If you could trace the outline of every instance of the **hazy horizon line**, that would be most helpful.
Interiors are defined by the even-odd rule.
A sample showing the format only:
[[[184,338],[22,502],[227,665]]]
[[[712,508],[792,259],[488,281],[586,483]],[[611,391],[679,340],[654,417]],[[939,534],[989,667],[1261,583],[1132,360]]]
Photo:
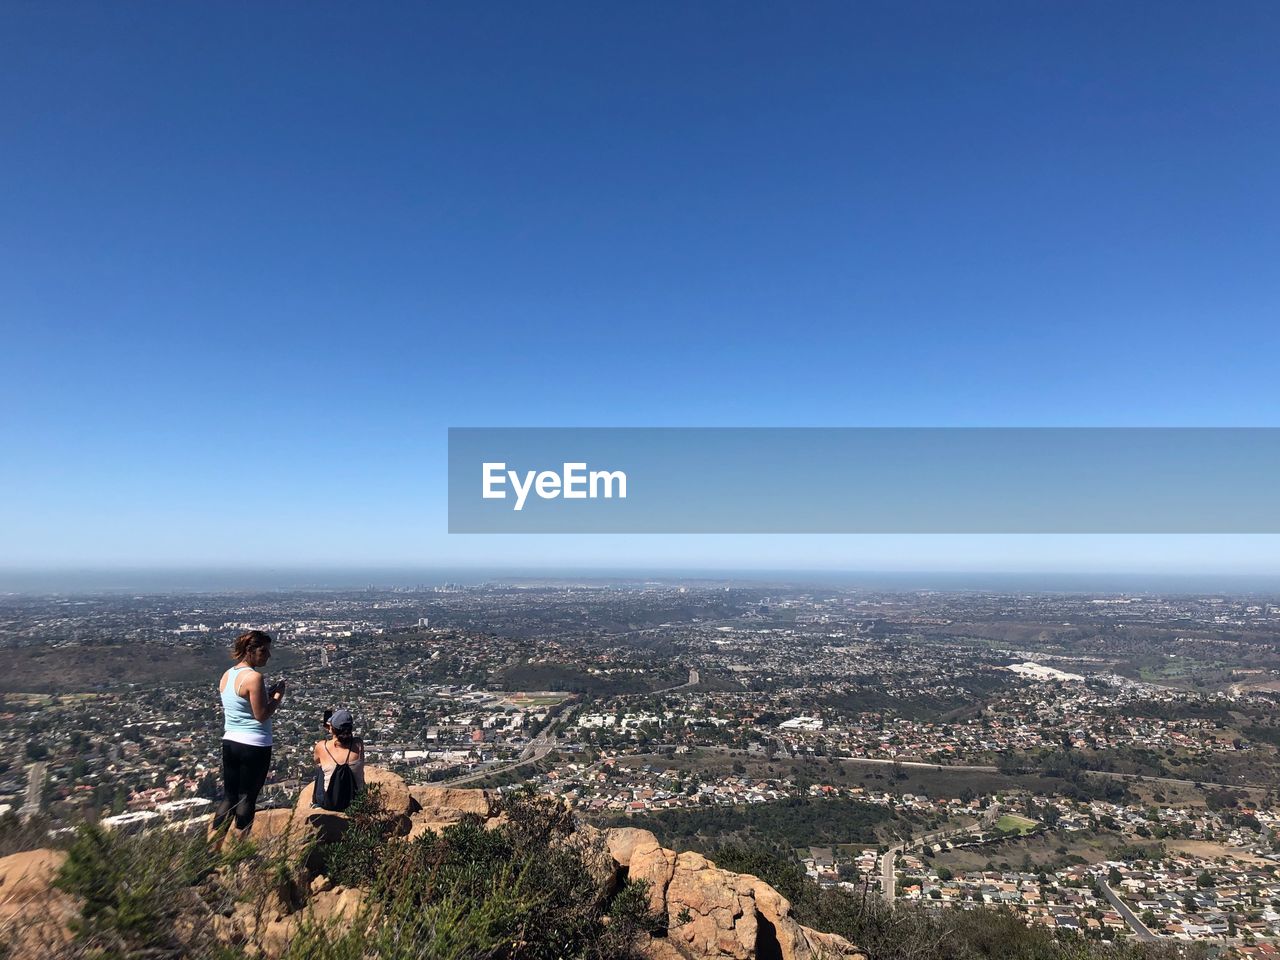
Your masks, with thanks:
[[[1050,593],[1185,593],[1190,592],[1239,593],[1280,592],[1280,573],[1259,571],[1179,570],[986,569],[743,567],[701,565],[570,566],[568,565],[415,565],[409,564],[147,565],[17,567],[0,564],[0,594],[243,592],[258,590],[398,588],[439,585],[448,581],[468,585],[519,580],[630,581],[641,580],[734,582],[896,590],[1008,590]]]

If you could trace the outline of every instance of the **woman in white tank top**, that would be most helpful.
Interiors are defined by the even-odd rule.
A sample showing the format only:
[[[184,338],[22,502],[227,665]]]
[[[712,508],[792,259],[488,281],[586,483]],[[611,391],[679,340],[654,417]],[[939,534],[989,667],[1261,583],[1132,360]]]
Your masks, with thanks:
[[[236,664],[223,674],[218,686],[223,709],[224,725],[222,745],[223,798],[210,825],[211,836],[225,831],[233,820],[237,833],[243,837],[248,834],[253,822],[257,798],[266,780],[270,767],[272,743],[271,718],[282,702],[285,686],[282,680],[268,688],[260,671],[271,657],[271,637],[263,631],[253,630],[238,636],[232,654]]]

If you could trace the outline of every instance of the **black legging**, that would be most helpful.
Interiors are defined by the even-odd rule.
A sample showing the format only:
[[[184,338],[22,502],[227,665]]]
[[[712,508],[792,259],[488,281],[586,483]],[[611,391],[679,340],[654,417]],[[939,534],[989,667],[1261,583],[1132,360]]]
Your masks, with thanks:
[[[253,822],[257,797],[263,786],[270,766],[271,746],[252,746],[224,739],[222,743],[223,799],[215,813],[214,824],[220,827],[234,810],[235,826],[241,830],[247,829]]]

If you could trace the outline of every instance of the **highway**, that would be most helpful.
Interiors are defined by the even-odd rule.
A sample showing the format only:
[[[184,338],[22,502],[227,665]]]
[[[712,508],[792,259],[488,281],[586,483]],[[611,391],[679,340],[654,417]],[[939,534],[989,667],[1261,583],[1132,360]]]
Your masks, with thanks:
[[[540,760],[556,746],[555,732],[561,721],[562,717],[555,717],[546,728],[530,741],[516,761],[475,771],[448,780],[438,781],[428,785],[439,786],[459,786],[533,764]]]
[[[700,675],[697,667],[690,667],[687,682],[682,684],[656,691],[654,693],[660,693],[671,692],[694,687],[700,682]]]
[[[472,772],[447,780],[437,782],[432,785],[449,786],[460,786],[527,766],[540,760],[556,746],[557,741],[555,733],[562,721],[562,716],[557,716],[541,733],[529,742],[516,760],[508,763]],[[700,675],[697,668],[690,668],[687,681],[678,685],[642,694],[645,696],[673,692],[694,687],[700,682]]]

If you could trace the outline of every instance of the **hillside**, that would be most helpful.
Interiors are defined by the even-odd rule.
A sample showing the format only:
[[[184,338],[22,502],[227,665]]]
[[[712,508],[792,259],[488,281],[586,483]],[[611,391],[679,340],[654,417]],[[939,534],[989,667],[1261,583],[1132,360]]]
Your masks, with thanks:
[[[659,960],[809,960],[862,957],[848,941],[804,927],[792,916],[789,902],[757,877],[722,870],[701,855],[667,850],[648,831],[626,828],[600,830],[576,823],[572,813],[553,800],[438,787],[409,787],[393,773],[370,769],[371,791],[349,816],[312,811],[304,795],[294,809],[260,811],[249,844],[214,852],[202,837],[162,830],[131,837],[83,827],[68,851],[31,851],[0,860],[0,918],[11,932],[8,960],[43,957],[265,957],[274,960],[356,960],[360,958],[559,958]]]
[[[1154,960],[1177,955],[1174,948],[1126,941],[1108,945],[1077,938],[1057,939],[1009,910],[933,910],[901,903],[890,910],[879,897],[818,888],[788,853],[734,845],[707,856],[665,848],[651,831],[631,827],[595,828],[578,822],[572,811],[553,799],[447,787],[409,786],[391,772],[371,767],[367,795],[346,815],[313,811],[304,796],[293,809],[260,810],[249,843],[214,850],[202,833],[157,829],[132,837],[83,826],[65,850],[31,850],[0,859],[0,951],[3,960],[205,958],[214,960],[832,960]]]

